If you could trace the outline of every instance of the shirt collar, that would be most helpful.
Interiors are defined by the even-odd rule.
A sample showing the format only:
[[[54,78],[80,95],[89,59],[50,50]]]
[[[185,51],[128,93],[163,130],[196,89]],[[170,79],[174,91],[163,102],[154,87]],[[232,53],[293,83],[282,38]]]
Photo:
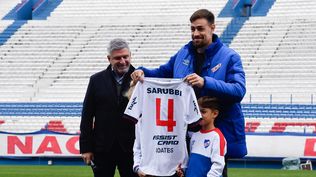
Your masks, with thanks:
[[[123,82],[124,77],[126,73],[121,76],[120,76],[114,71],[113,67],[111,67],[112,73],[115,79],[118,84],[122,84]]]

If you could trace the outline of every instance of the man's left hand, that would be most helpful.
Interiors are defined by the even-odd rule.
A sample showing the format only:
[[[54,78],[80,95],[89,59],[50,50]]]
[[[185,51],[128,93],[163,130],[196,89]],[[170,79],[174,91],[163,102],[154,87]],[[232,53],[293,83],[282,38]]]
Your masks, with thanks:
[[[204,85],[204,79],[205,78],[201,77],[195,73],[193,73],[187,76],[186,77],[184,81],[188,82],[189,85],[195,86],[199,88],[202,88]]]

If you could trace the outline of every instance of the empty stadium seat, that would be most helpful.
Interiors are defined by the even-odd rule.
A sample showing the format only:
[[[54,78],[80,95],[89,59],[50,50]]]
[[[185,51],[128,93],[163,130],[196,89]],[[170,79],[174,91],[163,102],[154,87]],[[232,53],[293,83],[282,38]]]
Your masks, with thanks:
[[[45,127],[47,130],[57,132],[66,133],[67,131],[62,122],[63,121],[57,120],[50,120],[46,126]]]

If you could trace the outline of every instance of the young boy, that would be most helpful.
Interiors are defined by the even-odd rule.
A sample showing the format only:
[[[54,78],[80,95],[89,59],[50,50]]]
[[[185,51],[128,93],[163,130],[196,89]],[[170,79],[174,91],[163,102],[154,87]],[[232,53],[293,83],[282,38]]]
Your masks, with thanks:
[[[221,108],[218,99],[211,97],[205,96],[198,99],[198,102],[202,116],[202,120],[200,121],[201,131],[193,133],[190,143],[190,147],[191,151],[189,159],[188,168],[186,169],[185,176],[188,177],[221,177],[225,164],[224,156],[226,152],[226,141],[222,133],[219,129],[214,126],[214,121],[218,116]],[[179,177],[180,176],[178,172]]]

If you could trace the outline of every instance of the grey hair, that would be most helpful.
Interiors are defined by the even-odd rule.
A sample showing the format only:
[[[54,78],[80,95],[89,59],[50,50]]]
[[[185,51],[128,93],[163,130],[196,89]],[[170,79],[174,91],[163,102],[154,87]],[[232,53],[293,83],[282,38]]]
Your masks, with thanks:
[[[128,43],[127,44],[126,40],[120,38],[116,38],[112,40],[109,43],[107,50],[109,55],[115,50],[118,50],[126,48],[130,51],[130,49]]]

